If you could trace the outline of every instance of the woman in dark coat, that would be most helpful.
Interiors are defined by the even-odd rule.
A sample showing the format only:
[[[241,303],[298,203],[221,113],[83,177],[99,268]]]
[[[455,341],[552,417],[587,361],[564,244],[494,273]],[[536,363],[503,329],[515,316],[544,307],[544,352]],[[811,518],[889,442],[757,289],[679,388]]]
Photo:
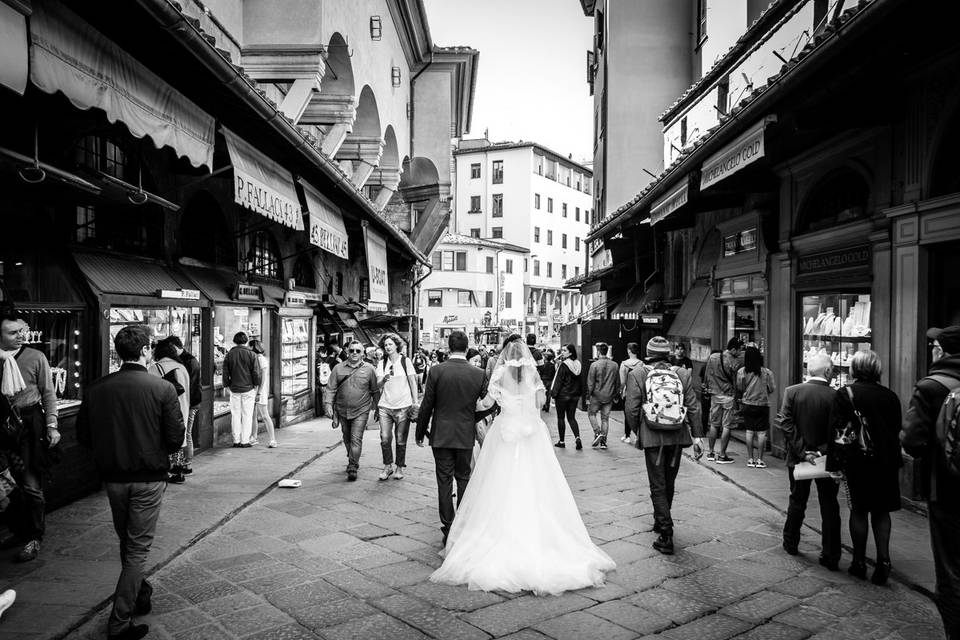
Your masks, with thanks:
[[[834,400],[832,419],[834,433],[842,431],[847,424],[859,425],[853,410],[858,411],[863,418],[868,438],[858,433],[858,441],[849,454],[844,455],[842,465],[848,487],[851,513],[849,526],[854,549],[853,559],[848,571],[852,576],[866,578],[865,556],[869,525],[872,524],[876,549],[876,567],[871,581],[876,584],[885,584],[891,569],[889,550],[891,527],[890,513],[901,508],[899,481],[899,469],[902,463],[899,433],[901,426],[901,404],[896,394],[880,384],[881,361],[874,351],[858,351],[851,360],[850,369],[854,383],[838,390]],[[864,442],[870,442],[864,451]]]
[[[582,395],[581,363],[577,358],[577,350],[575,345],[569,343],[560,349],[561,362],[557,366],[557,372],[552,387],[551,394],[554,399],[557,412],[559,441],[554,445],[559,448],[565,448],[565,421],[569,423],[574,436],[576,449],[581,451],[582,447],[578,423],[575,416],[578,404]]]

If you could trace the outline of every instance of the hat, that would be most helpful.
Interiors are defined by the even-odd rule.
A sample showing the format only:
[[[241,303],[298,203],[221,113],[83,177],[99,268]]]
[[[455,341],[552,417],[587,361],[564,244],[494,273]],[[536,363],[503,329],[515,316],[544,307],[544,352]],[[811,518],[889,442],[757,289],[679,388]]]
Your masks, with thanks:
[[[671,352],[670,344],[663,336],[656,336],[647,341],[646,350],[648,356],[663,355],[668,357]]]
[[[926,335],[928,339],[938,341],[944,352],[951,355],[960,355],[960,325],[954,325],[943,328],[932,328],[928,330]]]

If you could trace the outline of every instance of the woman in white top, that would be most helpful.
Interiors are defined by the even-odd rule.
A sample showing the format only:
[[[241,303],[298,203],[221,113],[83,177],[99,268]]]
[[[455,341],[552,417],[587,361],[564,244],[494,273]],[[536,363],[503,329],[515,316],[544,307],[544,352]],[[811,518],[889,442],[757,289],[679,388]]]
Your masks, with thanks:
[[[387,480],[392,474],[395,479],[402,479],[405,465],[405,451],[409,431],[411,407],[418,404],[416,372],[411,361],[400,353],[402,340],[394,334],[385,334],[380,341],[380,348],[384,353],[384,357],[377,362],[377,380],[381,393],[378,405],[378,416],[384,469],[379,476],[379,480]],[[394,462],[393,444],[394,434],[396,438],[396,470],[393,466]]]
[[[163,339],[154,346],[154,361],[148,370],[151,374],[164,379],[172,383],[178,394],[178,401],[182,416],[184,425],[189,424],[189,375],[186,369],[176,358],[176,351],[173,344],[167,339]],[[170,472],[167,482],[179,484],[185,482],[183,471],[186,462],[184,448],[187,444],[186,433],[181,447],[176,453],[169,455],[170,467]]]
[[[277,445],[274,423],[269,413],[268,405],[269,389],[269,362],[262,344],[261,340],[251,340],[249,344],[250,349],[256,354],[260,370],[261,381],[255,397],[255,426],[258,418],[264,421],[269,439],[269,447],[274,449]],[[254,428],[253,441],[255,442],[258,428]]]

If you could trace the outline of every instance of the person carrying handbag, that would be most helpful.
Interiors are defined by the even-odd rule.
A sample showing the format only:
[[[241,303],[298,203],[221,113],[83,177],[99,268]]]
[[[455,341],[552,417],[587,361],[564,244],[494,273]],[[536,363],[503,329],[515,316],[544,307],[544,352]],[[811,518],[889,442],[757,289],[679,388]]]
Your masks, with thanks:
[[[875,352],[866,350],[856,352],[850,363],[851,376],[854,382],[836,392],[831,415],[833,441],[828,447],[827,470],[842,470],[846,484],[850,510],[849,528],[853,547],[853,559],[848,569],[849,574],[862,579],[866,577],[866,547],[869,527],[872,523],[876,548],[876,562],[872,582],[879,585],[885,584],[891,570],[889,547],[891,528],[890,512],[901,509],[899,470],[902,463],[899,435],[901,424],[901,405],[896,393],[880,384],[881,361]]]
[[[380,395],[377,410],[384,468],[379,475],[379,480],[386,480],[392,476],[398,480],[404,478],[405,455],[410,423],[415,420],[418,408],[418,389],[417,376],[413,363],[400,352],[401,339],[394,334],[385,334],[380,341],[380,348],[384,353],[383,358],[378,361],[376,375]],[[395,448],[395,459],[393,449],[394,437],[396,441]]]

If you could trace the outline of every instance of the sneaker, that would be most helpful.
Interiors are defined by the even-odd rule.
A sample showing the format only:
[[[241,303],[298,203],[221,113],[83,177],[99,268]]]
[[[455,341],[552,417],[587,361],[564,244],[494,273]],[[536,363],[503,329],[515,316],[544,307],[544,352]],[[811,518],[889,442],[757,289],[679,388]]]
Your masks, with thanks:
[[[603,437],[602,435],[597,435],[594,440],[592,444],[593,449],[594,448],[598,448],[599,447]]]
[[[8,589],[1,594],[0,595],[0,616],[15,602],[16,596],[16,592],[12,589]]]
[[[558,448],[565,448],[565,442],[563,441],[558,441],[554,446]]]
[[[352,482],[357,480],[357,476],[358,474],[356,470],[348,470],[347,475],[347,480]]]
[[[238,442],[234,442],[232,445],[232,448],[240,448],[243,446],[242,444]]]
[[[192,467],[182,467],[179,472],[185,475],[188,475],[193,473],[193,471]]]
[[[756,459],[755,462],[755,468],[759,469],[763,469],[767,468],[767,466],[763,460],[761,459]]]
[[[625,435],[626,436],[624,436],[620,438],[621,442],[628,443],[630,443],[630,437]]]
[[[711,451],[707,453],[706,460],[709,462],[715,462],[716,460],[716,456],[715,452]]]
[[[583,447],[581,439],[578,436],[575,440],[575,446],[576,450],[582,450]]]
[[[174,474],[168,474],[167,482],[173,484],[181,484],[185,483],[185,476],[181,473]]]
[[[746,466],[750,468],[755,468],[756,466],[755,459],[751,458],[747,460]]]
[[[276,448],[278,445],[276,440],[271,440],[268,445],[269,448]]]
[[[657,539],[653,543],[652,547],[662,554],[667,555],[672,555],[674,552],[673,537],[662,532]]]
[[[730,464],[734,462],[733,458],[725,455],[718,455],[714,461],[718,464]]]
[[[248,442],[248,443],[239,444],[240,448],[250,448],[254,445],[253,444]]]
[[[608,448],[607,443],[606,437],[602,437],[599,447],[600,449],[605,450]]]
[[[393,476],[395,480],[400,480],[404,478],[403,469],[403,467],[397,466],[395,472]]]
[[[36,559],[39,554],[40,548],[40,540],[29,540],[17,555],[15,558],[16,562],[22,563],[31,561]]]
[[[384,467],[382,472],[378,476],[379,480],[383,481],[388,479],[394,472],[392,464]]]

